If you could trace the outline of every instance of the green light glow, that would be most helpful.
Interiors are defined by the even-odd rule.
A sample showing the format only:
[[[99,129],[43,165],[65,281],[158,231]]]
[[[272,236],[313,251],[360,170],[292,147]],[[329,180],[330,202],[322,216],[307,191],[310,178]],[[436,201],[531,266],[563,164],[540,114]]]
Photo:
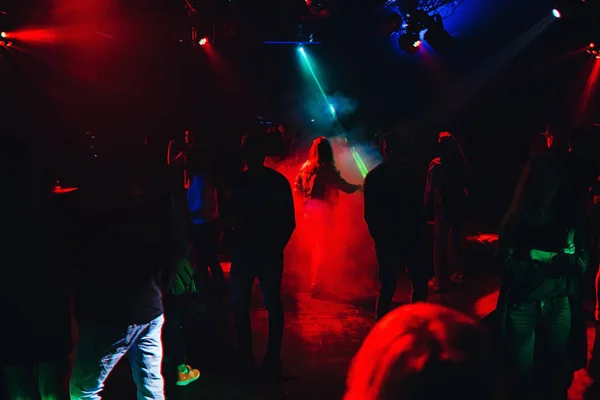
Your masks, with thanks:
[[[329,111],[337,125],[340,132],[350,147],[352,155],[361,174],[364,179],[368,173],[368,169],[364,163],[362,159],[356,150],[353,146],[349,144],[345,130],[340,122],[337,117],[336,111],[333,105],[329,102],[328,97],[323,88],[313,68],[304,48],[299,46],[299,51],[302,56],[311,75],[319,91],[323,97],[325,103]]]

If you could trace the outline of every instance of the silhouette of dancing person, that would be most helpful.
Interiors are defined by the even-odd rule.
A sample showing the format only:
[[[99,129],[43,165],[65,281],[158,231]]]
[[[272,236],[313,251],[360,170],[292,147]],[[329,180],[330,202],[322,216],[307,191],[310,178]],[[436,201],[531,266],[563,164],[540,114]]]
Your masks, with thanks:
[[[332,236],[331,231],[333,224],[333,209],[339,202],[339,190],[349,194],[359,191],[362,185],[352,184],[343,179],[335,164],[333,150],[331,144],[327,138],[320,136],[313,141],[309,151],[309,157],[302,167],[295,181],[295,188],[302,196],[304,200],[305,214],[311,232],[312,244],[312,274],[311,295],[316,298],[321,297],[324,293],[324,277],[327,271],[327,250],[333,246],[329,241]]]
[[[462,227],[468,199],[467,180],[467,161],[459,144],[453,135],[448,132],[443,132],[438,135],[437,147],[439,155],[430,162],[424,197],[425,208],[428,215],[433,214],[434,227],[433,244],[434,278],[429,282],[429,286],[436,291],[447,289],[449,282],[462,283],[463,276],[462,267]],[[454,255],[454,271],[452,275],[448,263],[449,240],[451,242]]]

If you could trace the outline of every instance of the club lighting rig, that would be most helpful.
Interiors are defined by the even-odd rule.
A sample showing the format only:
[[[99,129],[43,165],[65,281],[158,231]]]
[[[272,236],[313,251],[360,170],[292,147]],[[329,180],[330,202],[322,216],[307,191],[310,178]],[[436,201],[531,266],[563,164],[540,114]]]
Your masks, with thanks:
[[[588,54],[593,57],[597,59],[600,59],[600,49],[598,48],[598,44],[600,44],[600,42],[590,42],[587,47],[586,52]]]
[[[425,31],[423,38],[431,47],[439,53],[444,53],[453,49],[456,43],[454,37],[444,29],[443,20],[453,14],[463,1],[441,0],[390,0],[385,3],[384,8],[389,11],[383,21],[382,26],[382,32],[386,35],[398,34],[398,43],[401,49],[408,54],[416,54],[421,46],[421,32]]]

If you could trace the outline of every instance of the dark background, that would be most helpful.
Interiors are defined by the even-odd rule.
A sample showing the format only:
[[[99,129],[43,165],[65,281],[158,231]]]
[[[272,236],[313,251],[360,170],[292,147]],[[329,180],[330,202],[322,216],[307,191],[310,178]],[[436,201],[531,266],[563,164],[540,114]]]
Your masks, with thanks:
[[[44,144],[52,158],[57,178],[77,185],[80,160],[90,158],[88,132],[93,132],[100,157],[148,138],[162,152],[169,138],[179,137],[184,129],[198,130],[228,161],[234,158],[227,154],[237,147],[241,135],[256,124],[257,114],[275,122],[288,120],[306,139],[315,136],[303,107],[308,89],[294,46],[262,45],[263,40],[296,40],[299,23],[324,44],[308,48],[328,93],[340,93],[358,106],[346,125],[356,142],[369,142],[379,132],[395,129],[414,137],[420,162],[426,168],[437,132],[448,129],[461,139],[474,170],[472,194],[478,205],[478,217],[487,218],[493,226],[505,209],[521,165],[526,160],[532,140],[539,140],[546,123],[557,118],[571,121],[593,62],[587,54],[567,55],[600,38],[598,5],[590,4],[585,13],[556,21],[482,86],[458,108],[442,118],[427,111],[449,92],[455,82],[467,79],[538,22],[549,16],[554,1],[466,0],[444,24],[458,39],[457,49],[442,58],[425,45],[426,55],[406,56],[399,49],[395,39],[380,35],[380,24],[387,11],[382,8],[384,2],[344,0],[330,18],[313,18],[302,0],[199,1],[203,24],[199,35],[212,37],[212,26],[217,26],[213,47],[221,62],[218,67],[203,49],[187,44],[190,24],[182,0],[66,0],[60,1],[28,0],[22,1],[0,1],[0,9],[9,13],[0,19],[0,30],[61,28],[54,41],[23,43],[18,56],[6,53],[0,58],[2,131],[26,135]],[[587,126],[600,121],[600,112],[596,102],[589,106],[591,113],[579,122]],[[112,40],[94,34],[95,30],[111,34]],[[75,24],[79,27],[68,30],[62,28]]]

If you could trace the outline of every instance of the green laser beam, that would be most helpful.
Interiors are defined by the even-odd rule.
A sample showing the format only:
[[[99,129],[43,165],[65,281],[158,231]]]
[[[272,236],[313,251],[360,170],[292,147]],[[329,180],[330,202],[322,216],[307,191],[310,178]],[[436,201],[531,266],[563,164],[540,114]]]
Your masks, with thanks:
[[[346,142],[349,146],[353,157],[357,166],[362,177],[365,178],[368,172],[368,169],[360,156],[354,147],[348,141],[347,135],[345,130],[338,118],[335,109],[331,103],[329,102],[328,97],[319,80],[304,49],[305,48],[300,47],[299,50],[315,83],[319,90],[328,108],[328,109],[337,125],[340,132],[343,136]]]

